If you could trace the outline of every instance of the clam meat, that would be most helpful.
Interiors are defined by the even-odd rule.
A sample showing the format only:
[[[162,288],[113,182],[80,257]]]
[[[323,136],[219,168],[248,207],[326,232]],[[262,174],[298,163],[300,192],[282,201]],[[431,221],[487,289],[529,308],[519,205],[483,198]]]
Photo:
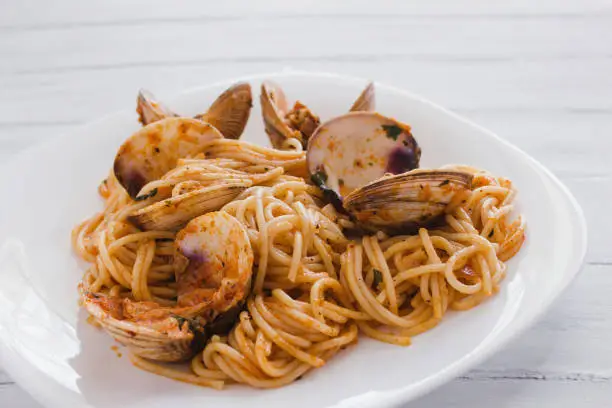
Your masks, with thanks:
[[[303,149],[307,148],[309,139],[320,124],[320,118],[300,101],[296,101],[291,109],[284,92],[280,86],[270,81],[263,81],[260,98],[265,129],[273,146],[278,149],[287,149],[291,147],[287,145],[288,141],[295,139],[300,143]],[[350,111],[373,110],[375,102],[373,84],[369,83],[351,107]]]

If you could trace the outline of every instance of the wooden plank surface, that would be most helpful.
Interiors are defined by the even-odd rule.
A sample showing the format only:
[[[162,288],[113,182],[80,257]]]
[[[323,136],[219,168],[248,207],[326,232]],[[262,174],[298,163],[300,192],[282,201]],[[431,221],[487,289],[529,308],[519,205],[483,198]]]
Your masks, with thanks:
[[[584,208],[589,226],[589,249],[584,272],[538,324],[483,365],[408,406],[413,407],[519,407],[604,407],[612,401],[612,247],[606,234],[612,229],[612,218],[607,210],[612,199],[612,164],[608,154],[612,149],[612,4],[608,1],[534,1],[492,2],[483,0],[420,2],[386,1],[219,2],[110,1],[86,2],[63,0],[53,2],[6,0],[0,6],[0,161],[5,161],[30,146],[76,128],[80,124],[119,109],[132,108],[135,90],[146,86],[163,98],[202,84],[240,75],[289,69],[329,71],[371,78],[412,90],[469,117],[510,140],[549,167],[569,186]],[[0,368],[0,407],[39,407]]]

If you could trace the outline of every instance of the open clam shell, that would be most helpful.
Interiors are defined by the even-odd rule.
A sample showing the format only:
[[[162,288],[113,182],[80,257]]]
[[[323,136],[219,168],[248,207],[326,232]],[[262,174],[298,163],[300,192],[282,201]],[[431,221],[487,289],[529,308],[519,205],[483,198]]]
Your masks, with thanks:
[[[141,89],[138,94],[137,101],[137,106],[136,110],[139,116],[139,122],[144,126],[149,124],[166,118],[179,116],[155,98],[153,94],[147,90]]]
[[[351,107],[349,111],[351,112],[360,111],[375,111],[375,93],[374,82],[369,82],[366,87],[355,101]]]
[[[168,309],[160,308],[155,302],[133,302],[128,299],[112,298],[102,294],[94,294],[86,291],[82,296],[83,305],[89,313],[114,339],[127,346],[134,354],[147,359],[166,362],[184,361],[189,358],[202,347],[199,337],[204,334],[187,320],[173,313]]]
[[[234,199],[247,188],[252,185],[252,181],[248,179],[229,179],[220,184],[215,184],[162,200],[140,209],[128,217],[129,221],[143,230],[177,230],[194,218],[212,211],[218,210]]]
[[[215,127],[222,133],[224,137],[231,139],[238,139],[243,132],[248,120],[252,106],[252,95],[250,83],[240,82],[233,85],[225,91],[215,100],[206,113],[200,115],[196,115],[195,118],[211,124]]]
[[[374,231],[381,230],[394,233],[414,229],[430,223],[443,214],[452,210],[463,203],[470,196],[472,175],[464,172],[441,170],[416,170],[398,175],[384,177],[355,190],[344,198],[343,206],[358,222],[363,228]]]
[[[211,124],[215,127],[222,133],[224,137],[232,139],[238,139],[243,132],[248,120],[252,106],[252,95],[250,83],[242,82],[238,82],[227,89],[213,102],[207,112],[195,116],[194,118]],[[137,100],[137,112],[139,116],[139,120],[144,126],[167,118],[183,116],[174,112],[156,99],[151,92],[142,89],[139,92]]]
[[[341,197],[346,195],[355,189],[381,177],[387,173],[398,174],[417,168],[420,160],[421,150],[411,133],[409,126],[394,119],[372,112],[351,112],[323,123],[313,134],[308,148],[307,159],[309,171],[315,183],[333,191]]]
[[[282,89],[276,84],[272,82],[266,81],[261,84],[260,100],[265,130],[268,135],[273,146],[278,149],[282,149],[287,139],[293,138],[299,140],[304,146],[306,142],[303,136],[299,130],[291,128],[284,118],[288,112],[288,104],[287,99]]]
[[[278,149],[287,148],[286,143],[287,139],[297,139],[304,149],[308,147],[309,140],[315,131],[320,125],[320,119],[305,105],[298,101],[294,104],[293,108],[289,109],[289,104],[281,86],[269,81],[263,81],[261,88],[260,99],[265,130],[269,137],[273,146]],[[373,83],[369,83],[350,108],[351,111],[366,111],[373,110],[375,105],[375,95]]]
[[[215,127],[199,120],[186,118],[166,118],[143,127],[126,140],[117,152],[114,163],[114,172],[117,179],[130,195],[134,199],[142,187],[149,182],[159,178],[168,171],[176,166],[178,159],[195,155],[201,151],[202,147],[206,142],[224,137]]]

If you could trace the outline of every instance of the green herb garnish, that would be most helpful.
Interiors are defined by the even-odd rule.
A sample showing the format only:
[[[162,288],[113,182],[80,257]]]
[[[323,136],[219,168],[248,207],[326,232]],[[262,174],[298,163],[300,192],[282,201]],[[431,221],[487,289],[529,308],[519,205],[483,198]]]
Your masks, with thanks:
[[[386,132],[387,136],[388,137],[395,141],[396,141],[399,136],[403,131],[399,126],[395,125],[382,125],[383,130]]]
[[[327,174],[324,171],[320,170],[311,175],[311,179],[313,183],[319,187],[320,187],[324,186],[328,178]]]
[[[188,322],[188,319],[181,316],[180,315],[172,314],[171,316],[178,322],[179,328],[182,328],[185,322]]]
[[[450,180],[447,179],[445,180],[438,185],[440,187],[444,186],[450,183]]]
[[[377,270],[378,269],[373,269],[373,282],[374,288],[377,288],[382,281],[383,279],[381,271]]]
[[[143,201],[149,198],[153,197],[157,194],[158,190],[159,189],[155,188],[148,193],[138,196],[133,200],[137,201]]]

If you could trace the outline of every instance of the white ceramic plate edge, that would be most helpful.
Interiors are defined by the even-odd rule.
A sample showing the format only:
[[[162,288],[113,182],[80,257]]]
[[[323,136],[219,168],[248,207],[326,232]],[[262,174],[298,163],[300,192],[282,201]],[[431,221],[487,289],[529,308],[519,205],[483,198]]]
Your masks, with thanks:
[[[483,361],[503,347],[537,321],[566,288],[580,270],[585,256],[587,245],[587,235],[585,218],[582,209],[567,187],[539,162],[518,148],[496,134],[482,127],[463,117],[417,95],[385,84],[385,87],[428,105],[444,114],[452,117],[498,141],[508,148],[514,150],[522,155],[556,187],[562,192],[572,210],[575,211],[574,228],[579,234],[575,239],[579,255],[572,258],[572,263],[566,267],[567,272],[555,292],[550,294],[538,311],[515,325],[512,331],[505,331],[499,334],[498,339],[495,343],[485,343],[456,362],[435,375],[425,378],[408,389],[400,389],[389,392],[384,402],[387,406],[396,405],[413,399],[426,393],[457,376]],[[123,115],[126,111],[121,111],[104,116],[94,121],[85,124],[62,136],[50,139],[23,151],[1,166],[0,169],[7,171],[13,162],[17,161],[22,157],[34,154],[39,150],[43,150],[53,144],[60,144],[72,138],[77,134],[86,133],[86,129],[117,116]],[[247,81],[254,80],[259,80],[263,78],[302,75],[326,78],[337,78],[344,81],[352,81],[363,83],[363,79],[328,73],[317,73],[293,70],[286,70],[279,73],[258,74],[210,84],[183,92],[178,96],[223,84],[229,84],[239,80]],[[4,368],[9,374],[13,373],[18,380],[19,385],[36,397],[38,393],[37,387],[30,382],[19,380],[26,371],[39,371],[33,366],[18,368],[11,364],[7,364]]]

